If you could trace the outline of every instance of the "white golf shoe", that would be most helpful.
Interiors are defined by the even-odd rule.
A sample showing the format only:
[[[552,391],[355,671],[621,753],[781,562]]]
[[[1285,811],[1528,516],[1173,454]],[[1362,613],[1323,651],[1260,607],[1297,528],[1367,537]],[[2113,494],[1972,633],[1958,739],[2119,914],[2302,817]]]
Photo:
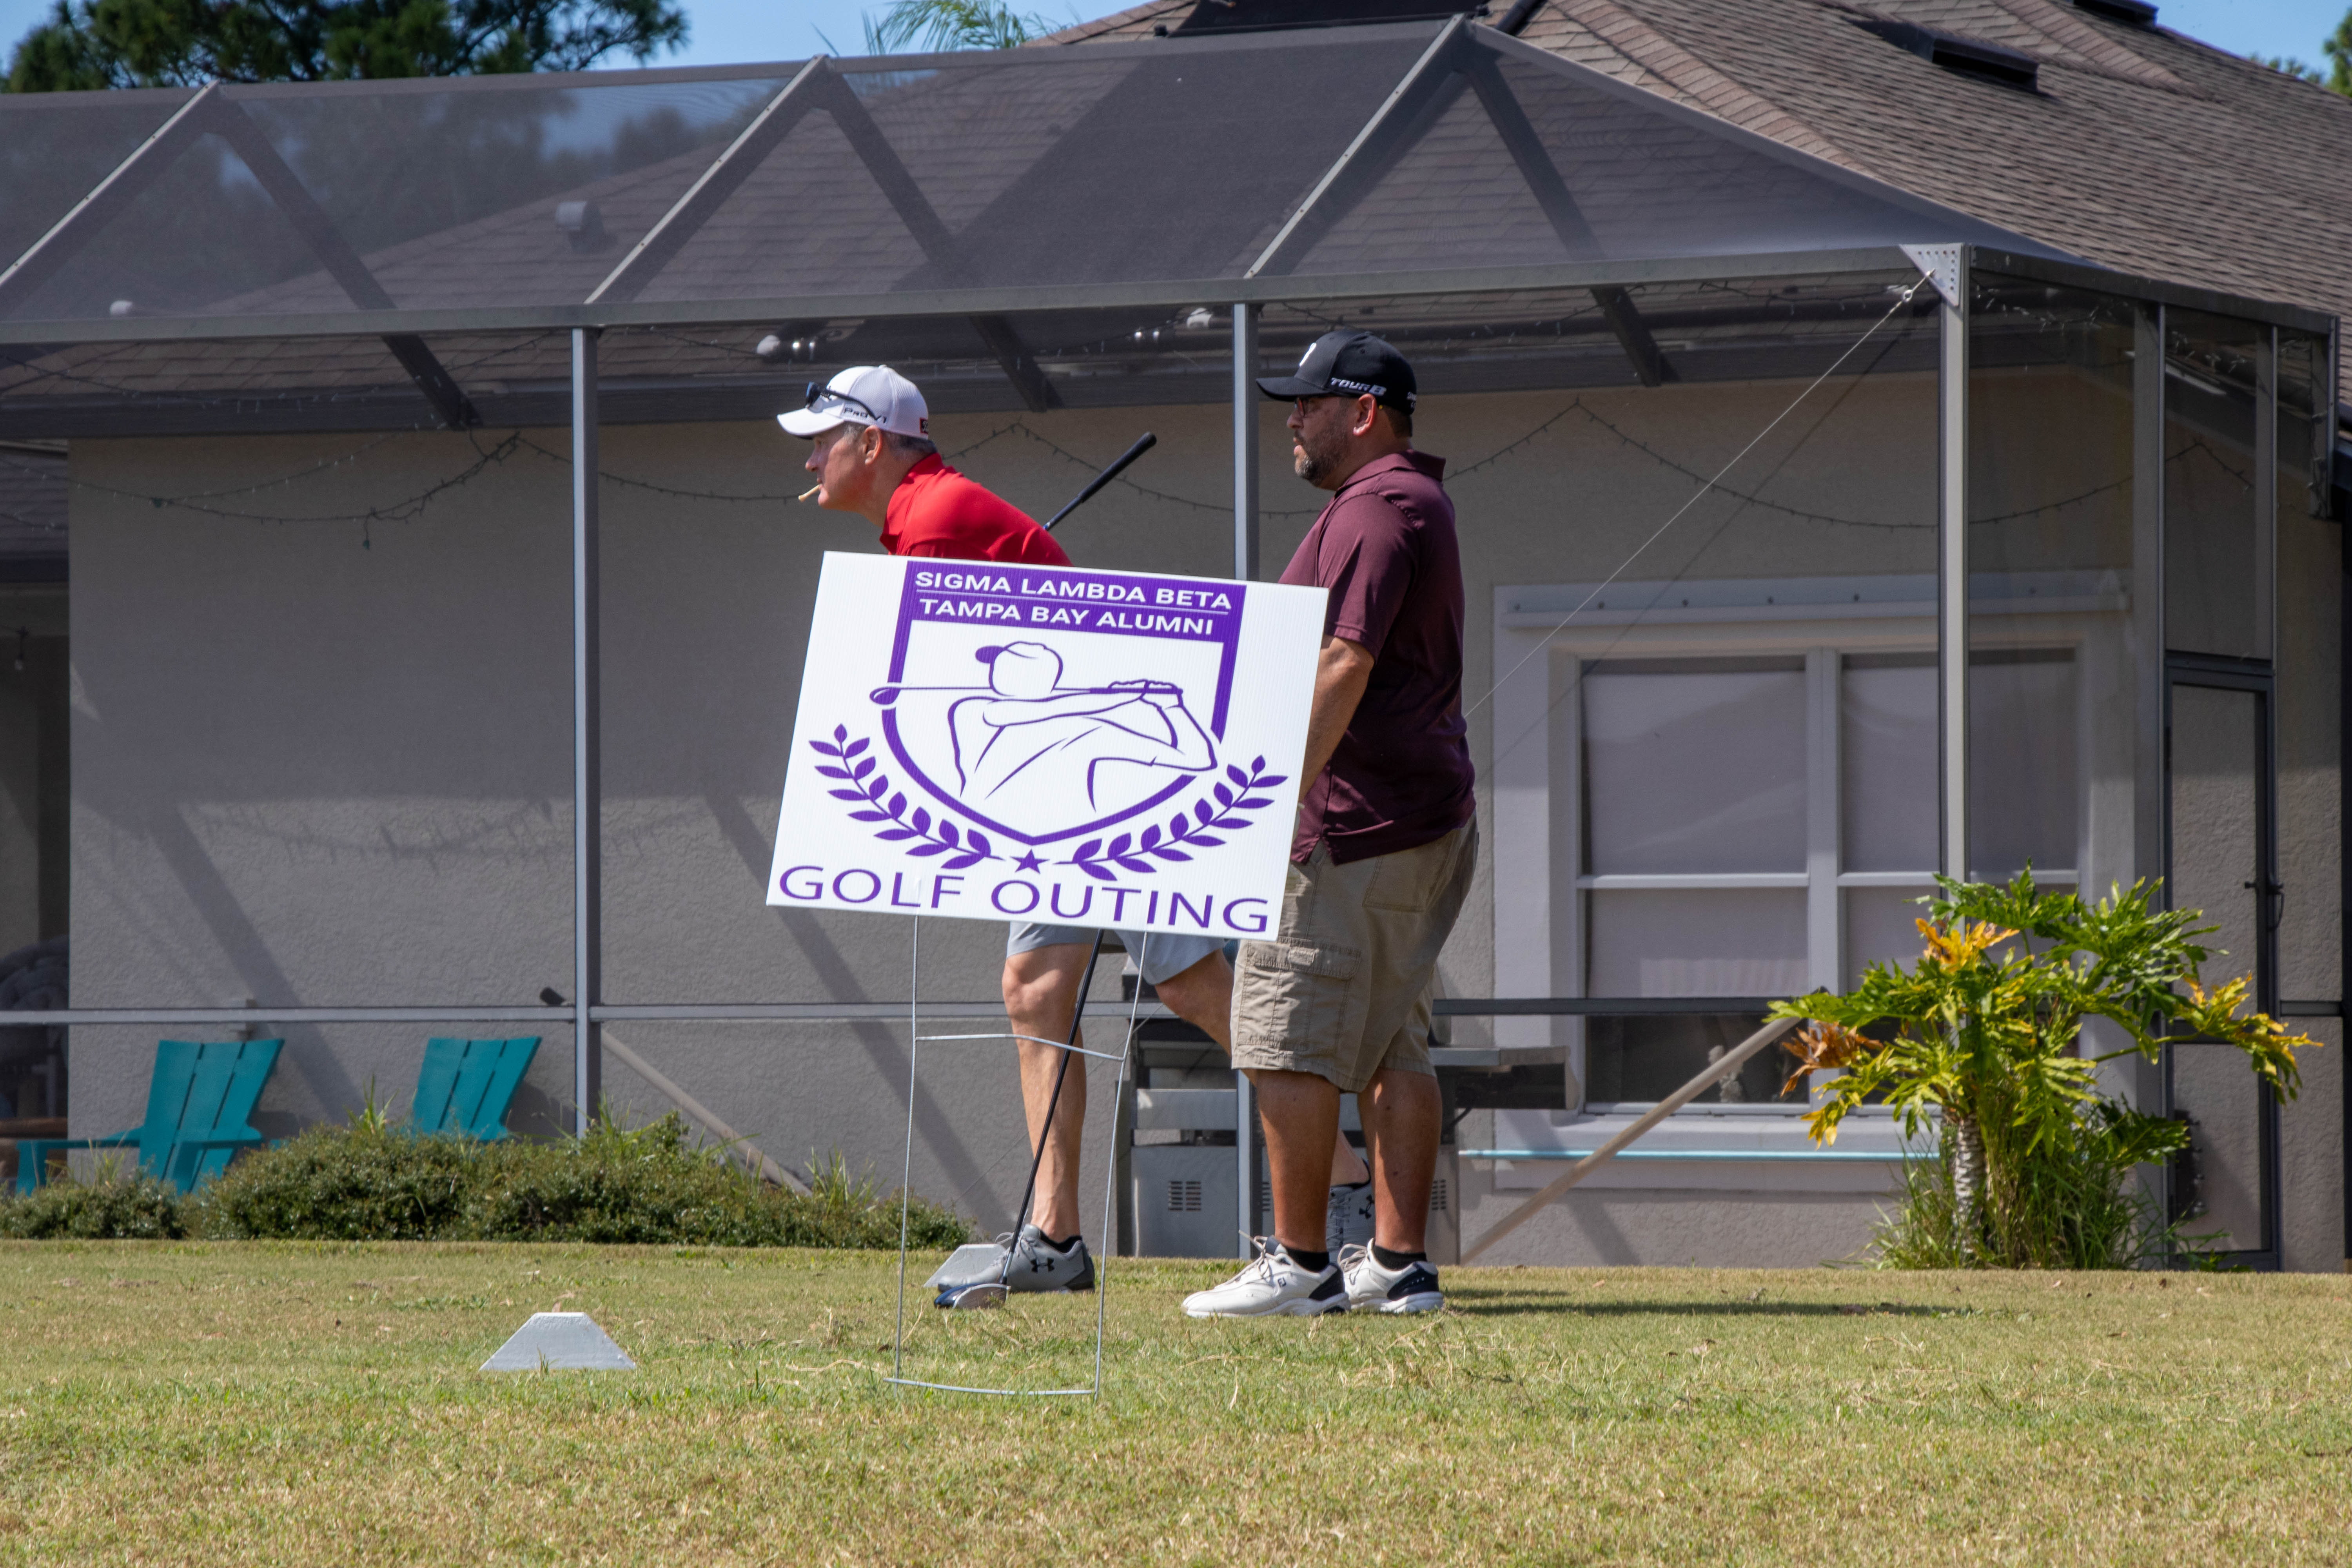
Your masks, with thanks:
[[[1348,1310],[1349,1304],[1344,1278],[1335,1264],[1312,1272],[1295,1263],[1279,1243],[1268,1238],[1252,1238],[1259,1253],[1232,1279],[1220,1285],[1187,1297],[1182,1307],[1190,1317],[1312,1316]]]
[[[1367,1247],[1349,1247],[1338,1264],[1344,1271],[1350,1309],[1393,1314],[1415,1314],[1442,1309],[1444,1300],[1435,1269],[1424,1260],[1415,1259],[1396,1269],[1386,1268]]]

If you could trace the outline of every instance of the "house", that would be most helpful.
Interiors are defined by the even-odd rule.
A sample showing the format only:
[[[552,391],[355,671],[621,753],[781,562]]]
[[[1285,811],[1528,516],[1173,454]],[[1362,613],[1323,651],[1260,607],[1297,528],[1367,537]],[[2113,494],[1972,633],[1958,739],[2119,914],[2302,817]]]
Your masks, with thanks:
[[[917,976],[902,924],[761,906],[818,556],[873,546],[858,524],[793,507],[800,453],[768,417],[838,363],[886,359],[924,385],[953,461],[1041,516],[1147,427],[1160,447],[1062,531],[1080,563],[1207,574],[1278,567],[1321,499],[1289,477],[1277,410],[1234,395],[1236,362],[1276,362],[1338,321],[1389,334],[1422,371],[1418,443],[1449,458],[1472,593],[1471,713],[1487,862],[1442,969],[1454,1128],[1447,1212],[1465,1239],[1748,1030],[1763,1002],[1912,951],[1911,904],[1940,869],[2107,884],[2164,875],[2280,1008],[2338,1044],[2342,1012],[2340,382],[2352,104],[2164,32],[2128,0],[1760,5],[1731,0],[1573,0],[1469,19],[1318,0],[1145,6],[1018,52],[769,67],[7,100],[0,322],[0,440],[68,443],[69,673],[45,700],[70,710],[71,1115],[78,1131],[131,1119],[163,1021],[286,1033],[269,1131],[347,1113],[369,1085],[406,1082],[427,1031],[546,1029],[520,1115],[552,1125],[601,1092],[645,1111],[668,1103],[640,1061],[789,1163],[832,1148],[887,1169],[907,1117],[909,983],[935,1015],[991,1013],[1001,938],[979,924],[927,928]],[[1807,1090],[1760,1062],[1488,1255],[1519,1261],[1814,1262],[1860,1248],[1900,1166],[1898,1131],[1866,1118],[1823,1160],[1796,1121]],[[2236,1069],[2187,1048],[2117,1087],[2196,1120],[2199,1154],[2158,1186],[2250,1261],[2332,1268],[2345,1257],[2344,1076],[2331,1050],[2282,1114]],[[1026,1164],[1004,1053],[985,1044],[923,1052],[914,1184],[1001,1226]],[[1156,1039],[1128,1191],[1135,1237],[1163,1237],[1171,1149],[1232,1184],[1249,1159],[1216,1110],[1214,1053]]]

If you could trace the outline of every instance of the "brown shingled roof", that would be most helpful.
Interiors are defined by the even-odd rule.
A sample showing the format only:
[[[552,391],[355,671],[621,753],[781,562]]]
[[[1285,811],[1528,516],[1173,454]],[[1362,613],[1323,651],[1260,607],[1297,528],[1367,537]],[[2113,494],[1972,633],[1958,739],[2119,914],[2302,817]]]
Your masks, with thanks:
[[[2159,26],[2139,27],[2056,0],[1548,0],[1521,28],[1522,40],[1748,131],[2120,270],[2352,316],[2352,101]],[[2035,59],[2040,79],[2032,91],[1955,73],[1895,47],[1857,24],[1894,20],[1998,45]],[[1153,0],[1050,37],[1049,45],[1137,38],[1182,19],[1193,0]]]
[[[1868,7],[1829,0],[1549,0],[1521,31],[1522,39],[1636,86],[2084,257],[2126,271],[2352,316],[2352,101],[2160,27],[2134,27],[2058,0],[1874,0]],[[2033,91],[1956,73],[1893,46],[1855,24],[1881,16],[1984,40],[2032,57],[2041,68]]]

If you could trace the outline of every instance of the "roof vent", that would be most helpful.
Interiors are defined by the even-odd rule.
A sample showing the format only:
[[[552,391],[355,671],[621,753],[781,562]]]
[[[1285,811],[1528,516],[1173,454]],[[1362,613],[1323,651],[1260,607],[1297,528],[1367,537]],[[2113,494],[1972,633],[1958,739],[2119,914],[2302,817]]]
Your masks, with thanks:
[[[559,203],[555,210],[556,226],[564,233],[572,249],[576,252],[590,252],[604,248],[608,237],[598,205],[593,200],[572,200]]]
[[[1867,30],[1946,69],[2032,90],[2036,89],[2039,63],[2032,56],[1981,40],[1890,19],[1875,18],[1859,23]]]
[[[2145,0],[2071,0],[2076,8],[2134,26],[2149,26],[2155,25],[2158,6]]]
[[[1254,31],[1434,19],[1475,8],[1465,0],[1200,0],[1172,31],[1175,36]]]

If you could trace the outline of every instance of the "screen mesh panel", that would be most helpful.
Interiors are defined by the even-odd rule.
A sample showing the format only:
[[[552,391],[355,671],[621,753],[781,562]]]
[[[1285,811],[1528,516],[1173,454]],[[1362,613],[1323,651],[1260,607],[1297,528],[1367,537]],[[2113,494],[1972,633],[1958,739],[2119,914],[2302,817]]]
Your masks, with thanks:
[[[421,82],[331,83],[218,89],[117,178],[119,199],[53,241],[41,277],[0,290],[0,315],[26,321],[131,314],[248,315],[579,302],[782,84],[770,78],[645,83],[614,73]],[[91,95],[52,94],[69,116]]]
[[[757,304],[919,296],[957,290],[1196,284],[1213,299],[1225,280],[1685,258],[1968,239],[2036,250],[2019,237],[1740,132],[1479,28],[1421,24],[700,71],[222,86],[200,94],[54,94],[10,101],[0,167],[0,247],[16,265],[0,286],[0,323],[161,317],[374,317],[392,310],[509,311],[520,325],[553,325],[548,307],[709,304],[719,320]],[[83,194],[111,179],[104,195],[48,235]]]
[[[1353,182],[1339,182],[1268,270],[1316,274],[1480,264],[1524,265],[1830,249],[1951,239],[2002,243],[1990,226],[1663,103],[1654,96],[1535,51],[1475,40],[1464,46],[1424,94],[1368,145],[1368,169]]]
[[[27,249],[194,95],[189,89],[63,94],[0,94],[0,268]]]

